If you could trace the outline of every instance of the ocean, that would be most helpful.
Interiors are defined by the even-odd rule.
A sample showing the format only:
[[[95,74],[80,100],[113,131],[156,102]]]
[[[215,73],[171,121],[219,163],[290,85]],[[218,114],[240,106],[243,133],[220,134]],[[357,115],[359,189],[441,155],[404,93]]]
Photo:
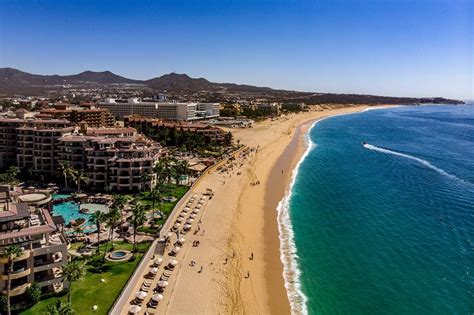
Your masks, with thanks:
[[[308,133],[309,148],[295,171],[290,193],[279,205],[279,224],[286,283],[294,313],[325,314],[474,314],[474,106],[411,106],[371,110],[359,113],[333,117],[316,122]]]

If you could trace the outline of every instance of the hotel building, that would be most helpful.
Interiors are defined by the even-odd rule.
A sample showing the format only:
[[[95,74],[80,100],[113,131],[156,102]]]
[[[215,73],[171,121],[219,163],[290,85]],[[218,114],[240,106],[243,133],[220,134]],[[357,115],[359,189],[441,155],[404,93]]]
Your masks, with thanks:
[[[61,229],[61,224],[56,222],[63,221],[56,217],[52,217],[46,209],[31,207],[24,203],[18,203],[11,200],[8,190],[3,185],[0,189],[0,253],[4,251],[9,245],[15,245],[22,249],[22,253],[20,257],[15,258],[13,265],[13,272],[11,276],[11,293],[12,299],[21,299],[27,288],[34,282],[38,283],[43,292],[58,292],[69,285],[62,274],[62,268],[67,262],[67,244]],[[6,295],[8,273],[7,258],[0,257],[0,290],[2,295]]]
[[[92,104],[85,104],[78,106],[67,104],[55,104],[54,108],[44,109],[40,111],[40,113],[36,115],[37,118],[46,119],[44,118],[64,119],[77,124],[81,122],[85,122],[92,127],[113,127],[115,124],[115,117],[107,108],[97,108]]]
[[[189,121],[219,117],[220,103],[186,103],[164,102],[143,102],[136,98],[129,98],[126,102],[118,101],[114,99],[107,99],[103,102],[99,102],[98,105],[101,108],[105,108],[111,111],[117,118],[121,120],[126,116],[137,115],[167,120],[182,121]]]
[[[137,130],[141,130],[145,133],[151,129],[158,133],[162,129],[172,129],[179,132],[189,132],[198,134],[203,136],[206,142],[210,142],[212,141],[219,142],[224,141],[226,133],[221,129],[205,124],[198,123],[176,122],[168,122],[157,119],[150,118],[137,116],[128,116],[124,118],[124,125],[130,127],[136,128]]]

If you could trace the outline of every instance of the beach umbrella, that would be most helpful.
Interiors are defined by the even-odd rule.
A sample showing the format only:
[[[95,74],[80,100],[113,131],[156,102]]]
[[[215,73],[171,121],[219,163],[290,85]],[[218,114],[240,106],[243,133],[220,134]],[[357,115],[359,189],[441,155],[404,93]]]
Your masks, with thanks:
[[[195,220],[193,219],[188,219],[186,222],[186,223],[190,224]]]
[[[173,227],[176,229],[179,228],[180,224],[179,223],[175,223]]]
[[[129,312],[131,314],[137,314],[141,311],[141,307],[137,305],[132,305],[131,307],[130,305]]]
[[[195,214],[191,214],[191,218],[196,218],[198,216]]]
[[[201,205],[199,203],[197,206],[196,204],[196,209],[200,209],[201,207]]]
[[[173,236],[173,233],[172,232],[168,232],[166,235],[167,238],[169,238]]]
[[[166,281],[160,281],[157,283],[158,287],[163,288],[167,287],[168,286],[168,282]]]
[[[182,244],[186,241],[185,240],[184,238],[180,238],[177,242],[181,244]]]
[[[169,262],[169,266],[175,267],[178,263],[177,261],[173,259],[174,260],[170,260]]]
[[[159,294],[156,294],[152,296],[152,300],[155,302],[158,302],[162,300],[163,299],[163,295]]]
[[[199,213],[200,210],[196,208],[196,209],[193,210],[194,215],[195,214]]]
[[[185,213],[181,213],[180,212],[179,217],[185,217]]]
[[[176,245],[173,249],[174,252],[177,253],[180,251],[181,247],[177,246]]]
[[[158,272],[158,268],[152,268],[150,271],[151,274],[156,275]]]
[[[163,259],[161,257],[156,259],[155,258],[154,263],[156,265],[160,265],[162,263]]]
[[[186,207],[182,210],[189,211],[191,209],[188,207]]]
[[[182,217],[178,217],[176,221],[176,222],[180,222],[179,223],[183,221],[185,219]]]
[[[147,295],[147,293],[143,291],[139,291],[138,293],[137,291],[136,298],[140,300],[146,299],[145,298]]]

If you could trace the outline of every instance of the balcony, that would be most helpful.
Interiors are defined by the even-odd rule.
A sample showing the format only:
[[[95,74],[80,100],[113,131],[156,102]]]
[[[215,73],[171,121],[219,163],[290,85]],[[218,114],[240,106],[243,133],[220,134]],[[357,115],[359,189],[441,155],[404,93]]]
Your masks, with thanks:
[[[31,254],[31,251],[29,250],[25,250],[22,255],[15,259],[13,260],[16,261],[20,261],[29,258]],[[8,258],[2,257],[0,259],[0,263],[3,264],[9,263],[8,262]]]
[[[15,271],[11,274],[11,280],[19,279],[28,275],[31,274],[31,269],[20,268],[22,269]],[[0,275],[0,280],[6,281],[7,279],[8,281],[8,276],[7,274],[4,274]]]
[[[21,285],[14,288],[10,291],[10,295],[12,296],[16,296],[24,293],[27,288],[32,284],[29,283],[25,283]],[[2,292],[3,295],[6,295],[8,291],[4,290]]]

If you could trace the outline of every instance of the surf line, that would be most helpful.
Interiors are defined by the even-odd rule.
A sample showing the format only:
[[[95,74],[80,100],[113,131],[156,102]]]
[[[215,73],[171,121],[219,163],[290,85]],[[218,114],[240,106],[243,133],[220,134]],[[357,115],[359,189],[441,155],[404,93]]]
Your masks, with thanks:
[[[433,170],[442,175],[470,185],[474,185],[474,184],[460,178],[455,175],[451,174],[440,168],[435,166],[429,162],[420,158],[414,156],[399,152],[380,147],[367,143],[363,143],[363,147],[369,150],[375,151],[381,153],[389,154],[401,157],[415,161],[429,169]]]

